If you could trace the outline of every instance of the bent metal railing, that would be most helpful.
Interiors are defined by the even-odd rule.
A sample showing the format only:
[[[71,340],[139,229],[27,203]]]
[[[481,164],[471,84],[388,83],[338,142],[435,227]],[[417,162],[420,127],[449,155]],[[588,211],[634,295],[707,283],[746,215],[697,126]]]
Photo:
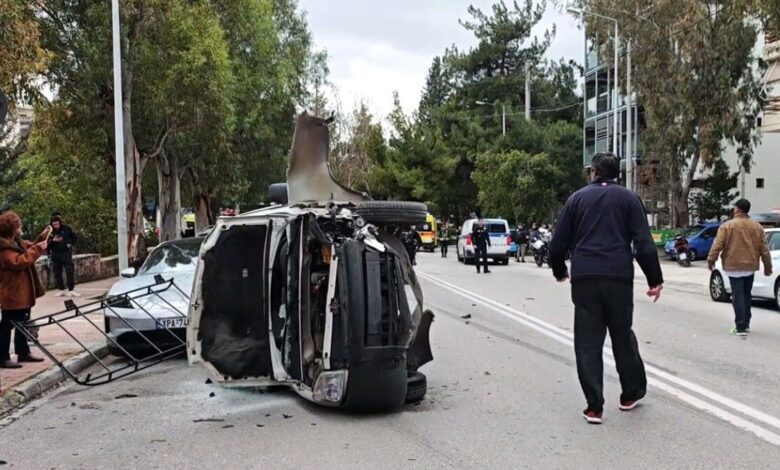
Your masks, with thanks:
[[[101,385],[145,369],[186,352],[186,343],[183,334],[177,335],[172,325],[187,327],[187,310],[176,307],[171,297],[184,300],[179,305],[189,305],[189,295],[180,289],[172,279],[166,280],[156,274],[154,284],[78,306],[71,300],[66,300],[64,310],[16,324],[20,331],[69,377],[79,385],[88,386]],[[59,358],[53,348],[45,346],[42,342],[40,329],[57,326],[80,350],[77,354],[90,356],[95,364],[82,373],[68,367],[65,360]],[[82,319],[92,327],[85,330],[91,333],[99,332],[110,352],[119,358],[97,354],[93,344],[85,344],[84,331],[79,332],[63,324],[73,319]],[[108,332],[89,315],[102,314],[104,327],[109,323],[107,318],[114,318],[122,326],[120,335]],[[150,310],[150,299],[165,307],[165,316],[155,315]],[[135,323],[140,319],[151,320],[156,329],[139,328]],[[124,341],[122,335],[130,335],[132,342]]]

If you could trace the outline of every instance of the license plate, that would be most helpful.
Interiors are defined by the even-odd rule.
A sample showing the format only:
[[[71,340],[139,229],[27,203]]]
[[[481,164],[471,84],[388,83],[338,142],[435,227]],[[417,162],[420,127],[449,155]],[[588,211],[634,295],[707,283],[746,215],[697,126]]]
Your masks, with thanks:
[[[684,260],[683,261],[687,259],[687,254],[683,253],[680,253],[678,256],[680,260]]]
[[[187,325],[187,317],[175,317],[172,318],[157,319],[156,324],[156,329],[162,329],[169,328],[167,329],[180,328],[185,328]]]

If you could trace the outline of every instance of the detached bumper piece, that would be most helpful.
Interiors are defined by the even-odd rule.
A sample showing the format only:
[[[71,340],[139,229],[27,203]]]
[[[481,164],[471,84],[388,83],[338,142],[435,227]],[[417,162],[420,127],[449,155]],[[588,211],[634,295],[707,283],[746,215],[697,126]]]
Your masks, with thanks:
[[[92,386],[104,384],[130,375],[182,354],[186,351],[186,341],[158,318],[152,315],[144,306],[154,302],[165,306],[167,316],[177,318],[186,325],[187,313],[174,305],[189,305],[189,297],[171,280],[165,280],[158,274],[154,284],[101,300],[78,306],[71,300],[65,301],[65,310],[16,324],[19,330],[71,379],[79,385]],[[41,343],[38,338],[38,332],[43,328],[57,329],[65,335],[65,339],[73,342],[76,347],[75,354],[88,354],[97,364],[79,376],[64,365],[65,358],[59,357],[54,349]],[[106,332],[104,328],[104,314],[112,317],[112,323],[122,323],[126,328],[125,332],[143,347],[127,347],[120,338]],[[104,359],[95,354],[94,347],[103,345],[94,341],[100,337],[111,350],[120,354],[122,358],[109,356]],[[138,315],[157,324],[157,330],[138,330],[134,323],[138,321]],[[172,297],[182,296],[183,302],[171,302]],[[129,318],[121,312],[133,311],[133,319]]]

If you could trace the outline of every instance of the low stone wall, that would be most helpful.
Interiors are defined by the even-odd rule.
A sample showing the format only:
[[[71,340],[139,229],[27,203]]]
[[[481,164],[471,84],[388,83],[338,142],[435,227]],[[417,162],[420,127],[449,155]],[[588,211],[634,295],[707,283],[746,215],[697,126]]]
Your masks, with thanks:
[[[118,276],[118,256],[102,257],[98,254],[78,254],[73,257],[75,272],[75,280],[77,284]],[[36,269],[43,285],[48,289],[53,289],[56,287],[52,268],[48,268],[43,261],[36,262]]]

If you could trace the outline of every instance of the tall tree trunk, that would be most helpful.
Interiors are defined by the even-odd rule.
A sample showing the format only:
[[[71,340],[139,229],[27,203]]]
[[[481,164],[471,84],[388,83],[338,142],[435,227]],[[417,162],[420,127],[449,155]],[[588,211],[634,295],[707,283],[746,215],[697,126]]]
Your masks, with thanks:
[[[159,204],[161,215],[161,227],[160,240],[161,242],[173,240],[180,238],[182,233],[182,225],[180,179],[178,156],[174,153],[168,153],[162,148],[157,158],[155,160],[158,178],[159,198]]]
[[[216,222],[216,218],[212,208],[212,202],[213,192],[206,185],[202,183],[196,171],[188,167],[188,173],[191,186],[191,192],[193,196],[193,205],[195,217],[195,228],[197,234]]]
[[[144,169],[147,159],[139,152],[133,133],[131,101],[131,88],[132,75],[123,64],[123,113],[123,127],[125,155],[125,174],[126,208],[128,239],[128,246],[123,248],[128,252],[129,265],[138,266],[146,258],[146,245],[144,237],[144,229],[142,215],[142,204],[141,183]]]
[[[197,233],[203,230],[207,227],[215,223],[215,219],[211,205],[211,195],[206,192],[194,194],[193,199],[195,218],[195,228]]]

